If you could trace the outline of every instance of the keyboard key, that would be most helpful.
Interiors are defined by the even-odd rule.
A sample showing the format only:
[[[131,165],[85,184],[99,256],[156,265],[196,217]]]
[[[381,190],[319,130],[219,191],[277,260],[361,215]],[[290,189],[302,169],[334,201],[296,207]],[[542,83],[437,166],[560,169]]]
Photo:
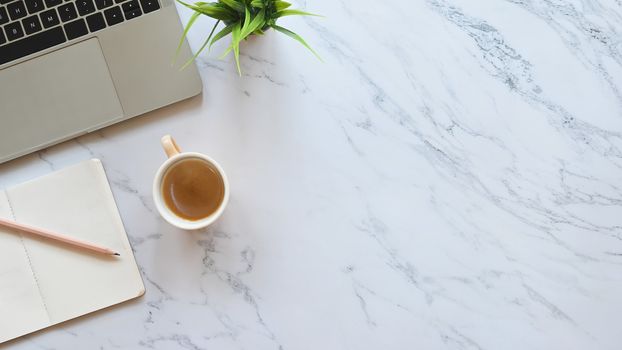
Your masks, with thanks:
[[[111,0],[95,0],[95,3],[97,7],[99,10],[109,7],[113,5],[113,1]]]
[[[31,14],[44,10],[44,7],[43,0],[24,0],[26,7],[27,8],[29,13]]]
[[[91,13],[95,12],[95,7],[92,0],[77,0],[76,3],[77,8],[80,15],[80,16],[84,16]]]
[[[27,34],[34,34],[32,33],[38,32],[42,30],[42,27],[40,22],[38,18],[39,17],[35,15],[25,18],[22,22],[23,26],[26,33]]]
[[[50,9],[40,14],[41,20],[45,28],[49,28],[56,25],[60,23],[60,22],[59,18],[55,9]]]
[[[22,1],[18,1],[16,2],[10,3],[7,7],[7,9],[12,20],[20,19],[21,18],[27,15],[26,9],[23,2]]]
[[[114,7],[104,11],[104,14],[107,22],[109,26],[111,26],[120,23],[124,21],[121,9],[118,5]]]
[[[132,0],[122,4],[122,9],[124,13],[127,12],[131,11],[139,7],[138,2],[137,0]]]
[[[24,36],[24,35],[20,22],[14,22],[9,24],[4,27],[6,34],[7,38],[12,41]]]
[[[156,10],[160,8],[159,4],[157,0],[140,0],[142,8],[144,13],[148,13]]]
[[[7,24],[4,28],[4,30],[6,34],[8,40],[11,41],[18,39],[24,36],[24,33],[21,25],[20,22],[13,22],[9,24]]]
[[[66,41],[63,31],[61,27],[55,27],[55,28],[45,31],[40,32],[36,34],[20,40],[10,43],[6,45],[0,46],[0,65],[14,60],[60,44]]]
[[[88,34],[88,29],[84,20],[82,19],[78,19],[78,20],[65,24],[64,27],[66,33],[69,40]]]
[[[58,11],[61,19],[64,22],[66,22],[77,18],[77,13],[75,7],[72,2],[58,7]]]
[[[61,4],[62,2],[62,0],[45,0],[45,3],[48,8],[50,8]]]
[[[96,13],[86,17],[87,22],[90,32],[94,32],[102,29],[106,27],[106,24],[103,15],[100,13]]]
[[[132,11],[125,12],[125,16],[126,20],[128,20],[139,16],[143,14],[142,13],[140,9],[136,9],[134,10],[130,10]]]
[[[0,45],[1,45],[7,42],[7,40],[5,36],[4,35],[2,28],[0,28]]]
[[[14,0],[0,0],[0,4],[6,4]]]
[[[5,8],[4,7],[0,7],[0,25],[2,25],[8,22],[9,21],[8,14]]]

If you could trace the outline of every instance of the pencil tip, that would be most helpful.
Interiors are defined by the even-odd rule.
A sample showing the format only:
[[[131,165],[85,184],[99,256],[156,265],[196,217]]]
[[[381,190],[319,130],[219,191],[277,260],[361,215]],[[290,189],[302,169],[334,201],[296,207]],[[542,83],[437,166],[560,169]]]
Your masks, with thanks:
[[[120,256],[120,254],[116,252],[112,255],[119,256]]]

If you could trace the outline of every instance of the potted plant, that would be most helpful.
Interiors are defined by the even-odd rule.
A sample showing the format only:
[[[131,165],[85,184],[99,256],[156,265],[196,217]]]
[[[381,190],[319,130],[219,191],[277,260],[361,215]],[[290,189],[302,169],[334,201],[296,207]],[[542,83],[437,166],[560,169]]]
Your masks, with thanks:
[[[239,57],[240,43],[252,35],[261,35],[269,29],[273,29],[286,35],[296,40],[308,49],[321,60],[315,51],[307,44],[303,38],[290,30],[276,24],[277,20],[282,17],[295,15],[306,16],[318,16],[313,14],[299,10],[290,8],[291,4],[281,0],[218,0],[214,2],[197,2],[193,4],[186,3],[181,0],[177,0],[178,2],[194,11],[185,28],[177,52],[177,54],[188,32],[199,16],[204,15],[217,20],[203,44],[195,54],[182,68],[190,63],[206,48],[210,49],[213,44],[231,33],[231,42],[229,46],[221,56],[221,59],[233,51],[238,72],[241,76]],[[225,26],[214,34],[221,23]]]

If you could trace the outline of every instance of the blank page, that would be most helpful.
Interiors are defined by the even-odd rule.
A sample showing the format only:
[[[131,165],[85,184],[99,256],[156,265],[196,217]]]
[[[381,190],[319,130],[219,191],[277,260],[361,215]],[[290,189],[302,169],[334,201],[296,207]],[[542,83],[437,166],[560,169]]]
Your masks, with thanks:
[[[120,253],[121,257],[107,256],[47,239],[25,234],[21,239],[22,245],[15,243],[10,253],[17,255],[19,250],[28,252],[31,271],[27,271],[30,276],[34,276],[35,286],[40,295],[37,308],[43,304],[43,311],[50,324],[56,324],[139,296],[144,293],[144,286],[102,166],[99,160],[91,160],[6,190],[6,197],[16,221],[62,233],[105,246]],[[26,272],[19,272],[19,279],[27,279]],[[12,316],[0,312],[0,319]],[[33,324],[28,332],[41,328]]]
[[[21,235],[0,227],[0,342],[4,341],[29,332],[34,329],[40,329],[50,324],[36,281],[31,268],[28,255],[23,245]],[[0,191],[0,217],[13,220],[11,210],[4,191]]]

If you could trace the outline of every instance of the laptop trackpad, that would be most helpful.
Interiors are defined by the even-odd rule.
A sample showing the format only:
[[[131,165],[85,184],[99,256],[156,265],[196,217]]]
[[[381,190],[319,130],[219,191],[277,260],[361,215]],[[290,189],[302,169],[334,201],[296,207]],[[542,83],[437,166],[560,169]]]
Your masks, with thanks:
[[[123,117],[123,112],[97,38],[93,38],[85,41],[39,57],[0,71],[0,159],[23,154],[35,148],[82,134],[97,127]]]

